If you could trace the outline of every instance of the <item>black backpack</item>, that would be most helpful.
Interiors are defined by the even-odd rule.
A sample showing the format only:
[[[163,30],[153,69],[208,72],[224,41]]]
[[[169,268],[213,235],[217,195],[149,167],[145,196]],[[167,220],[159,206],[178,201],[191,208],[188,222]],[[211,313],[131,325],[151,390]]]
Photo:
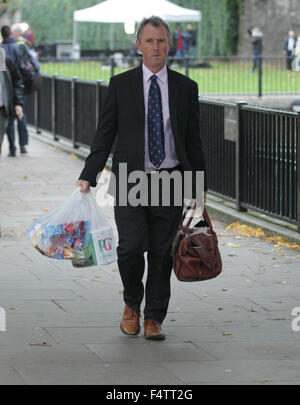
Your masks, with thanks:
[[[26,45],[20,44],[19,47],[19,60],[18,66],[24,82],[25,94],[28,94],[37,91],[41,86],[41,78],[39,64],[35,58],[30,52]]]

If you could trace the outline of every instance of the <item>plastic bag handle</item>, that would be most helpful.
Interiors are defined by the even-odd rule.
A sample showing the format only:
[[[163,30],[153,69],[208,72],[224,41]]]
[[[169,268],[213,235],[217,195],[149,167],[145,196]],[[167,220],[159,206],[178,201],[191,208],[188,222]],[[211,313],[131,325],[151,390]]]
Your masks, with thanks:
[[[190,227],[191,223],[194,218],[194,216],[197,206],[196,201],[194,202],[189,204],[186,209],[184,213],[179,227],[182,228],[183,223],[186,217],[187,213],[191,208],[192,210],[192,212],[190,217],[187,223],[183,228],[183,232],[187,232]],[[212,224],[205,205],[204,204],[204,209],[202,214],[203,218],[207,223],[212,232],[214,232]]]

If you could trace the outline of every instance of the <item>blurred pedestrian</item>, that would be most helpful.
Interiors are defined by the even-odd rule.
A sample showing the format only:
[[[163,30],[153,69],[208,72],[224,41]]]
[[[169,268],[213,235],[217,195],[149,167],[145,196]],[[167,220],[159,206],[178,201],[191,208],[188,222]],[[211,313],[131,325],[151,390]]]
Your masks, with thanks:
[[[5,50],[0,47],[0,155],[3,139],[6,131],[8,119],[9,117],[16,116],[20,121],[23,116],[24,88],[22,78],[16,64],[14,63],[10,57],[6,57]]]
[[[296,40],[294,31],[290,30],[284,42],[284,51],[286,55],[286,66],[287,70],[292,70],[292,63],[294,58],[294,54],[296,45]]]
[[[33,48],[34,44],[34,34],[33,32],[29,27],[24,34],[24,37],[28,43],[29,43],[32,48]]]
[[[11,35],[11,30],[10,26],[6,25],[5,25],[1,27],[2,44],[2,48],[4,48],[6,55],[11,58],[14,63],[17,63],[18,59],[18,53],[19,53],[16,39]]]
[[[251,37],[251,42],[253,50],[253,66],[249,73],[254,73],[258,66],[261,61],[262,49],[263,48],[262,43],[262,37],[263,35],[259,28],[251,28],[248,32]]]
[[[5,50],[6,54],[11,60],[14,65],[18,65],[19,61],[19,47],[16,38],[12,36],[11,28],[6,25],[1,28],[1,33],[3,40],[1,47]],[[15,116],[11,114],[8,120],[7,131],[9,146],[9,157],[16,157],[15,134],[15,130],[14,126],[15,120]],[[18,127],[19,141],[20,149],[21,153],[27,153],[26,146],[28,143],[28,132],[26,126],[26,118],[23,113],[23,119],[18,121]],[[24,98],[23,103],[24,105]]]
[[[27,150],[26,145],[27,147],[29,141],[29,137],[27,127],[27,119],[25,113],[23,113],[23,119],[18,121],[17,126],[18,130],[19,142],[20,150],[21,154],[26,154]],[[23,37],[23,32],[21,26],[18,24],[13,24],[11,28],[11,36],[15,41],[18,46],[18,57],[20,57],[20,51],[19,47],[23,46],[29,49],[30,45],[28,41]],[[8,122],[7,133],[10,145],[10,157],[16,157],[15,134],[15,118],[11,117]],[[24,108],[26,101],[26,97],[24,97]]]
[[[188,24],[187,26],[186,41],[187,49],[187,53],[190,59],[189,60],[190,67],[195,65],[195,60],[196,40],[196,32],[191,24]]]
[[[12,35],[16,40],[18,44],[18,45],[22,44],[27,46],[29,50],[31,47],[30,43],[24,36],[24,32],[21,25],[16,23],[11,26],[11,31]]]
[[[175,42],[176,46],[176,56],[182,60],[185,57],[186,53],[186,36],[183,31],[182,26],[178,26],[176,29],[174,37]]]
[[[298,33],[297,36],[296,42],[294,50],[294,58],[292,62],[292,69],[295,71],[299,72],[300,70],[300,33]]]

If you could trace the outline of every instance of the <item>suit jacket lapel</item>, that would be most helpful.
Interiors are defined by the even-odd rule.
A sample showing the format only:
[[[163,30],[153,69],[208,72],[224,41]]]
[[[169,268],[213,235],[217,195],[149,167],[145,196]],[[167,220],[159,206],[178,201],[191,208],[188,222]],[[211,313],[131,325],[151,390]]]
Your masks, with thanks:
[[[145,126],[145,110],[144,99],[143,80],[143,76],[142,65],[139,66],[139,67],[134,70],[134,73],[132,77],[132,83],[131,83],[136,103],[139,117],[143,129]]]
[[[180,90],[178,82],[174,76],[173,71],[168,68],[168,84],[169,98],[169,102],[170,118],[172,131],[174,136],[177,136],[177,128],[178,112],[177,110],[178,106],[178,102],[180,95],[179,89]]]

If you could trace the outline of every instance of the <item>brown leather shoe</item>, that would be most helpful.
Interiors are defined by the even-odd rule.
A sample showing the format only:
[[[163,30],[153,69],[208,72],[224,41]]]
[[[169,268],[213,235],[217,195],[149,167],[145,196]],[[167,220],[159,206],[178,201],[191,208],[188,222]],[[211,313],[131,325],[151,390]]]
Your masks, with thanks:
[[[125,305],[125,307],[123,317],[121,321],[120,327],[123,333],[127,335],[137,335],[140,331],[140,321],[139,323],[140,316],[138,312],[132,308],[128,307],[130,306]]]
[[[151,319],[148,319],[144,321],[145,337],[146,339],[153,340],[164,340],[165,338],[165,334],[162,332],[161,325],[160,323],[156,321]]]

